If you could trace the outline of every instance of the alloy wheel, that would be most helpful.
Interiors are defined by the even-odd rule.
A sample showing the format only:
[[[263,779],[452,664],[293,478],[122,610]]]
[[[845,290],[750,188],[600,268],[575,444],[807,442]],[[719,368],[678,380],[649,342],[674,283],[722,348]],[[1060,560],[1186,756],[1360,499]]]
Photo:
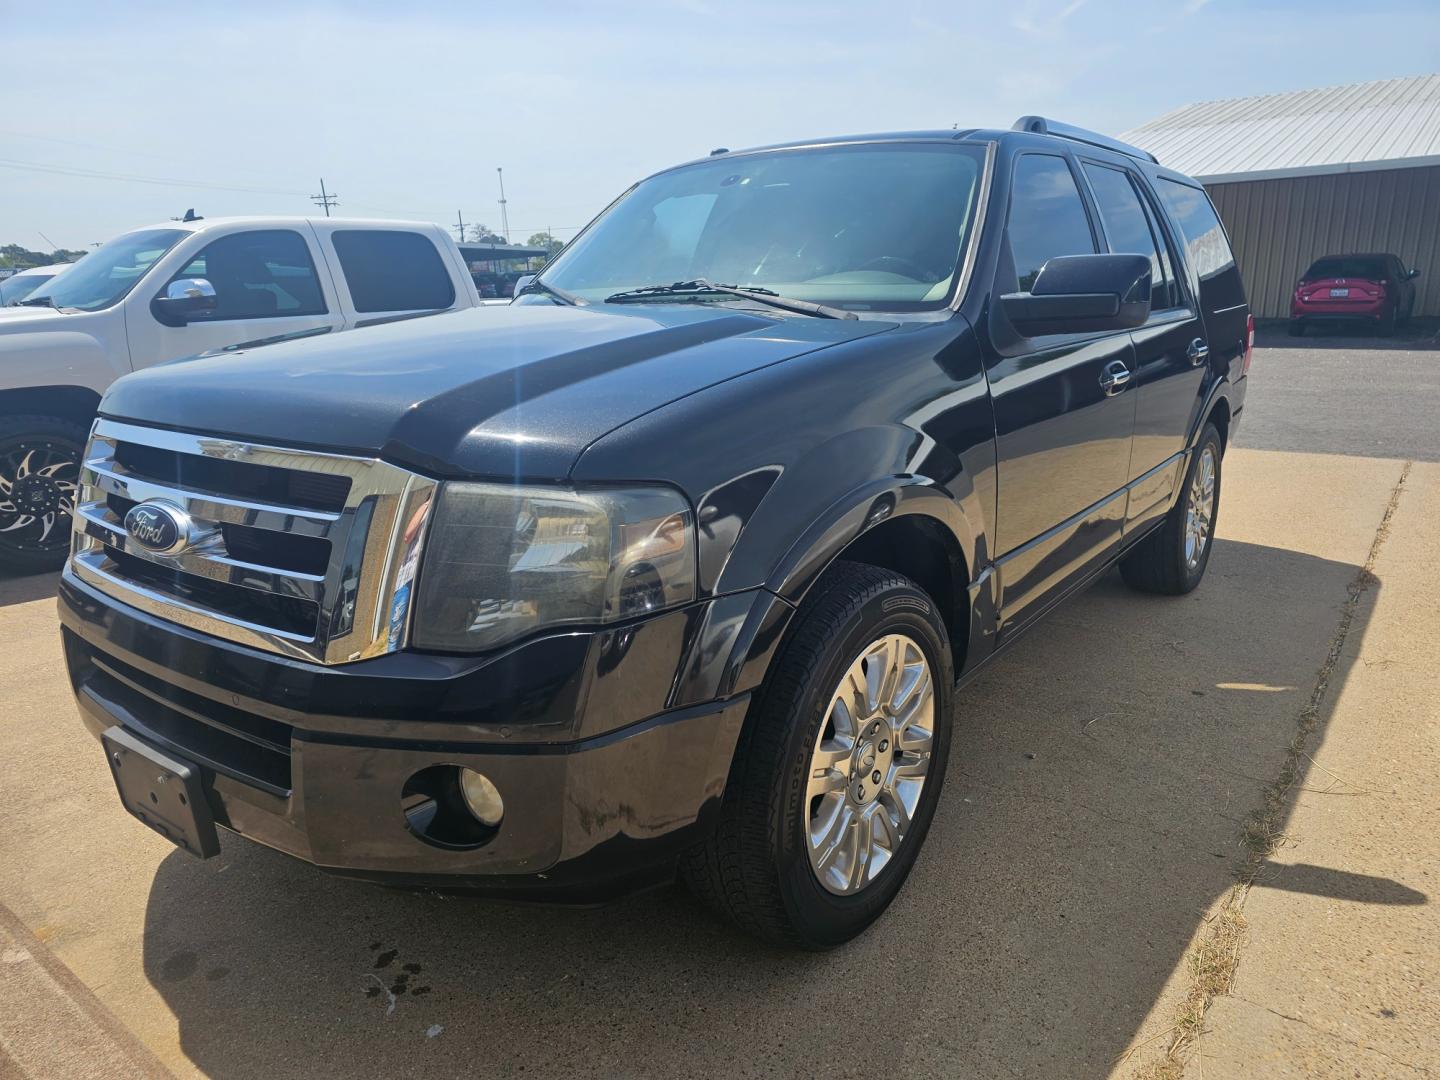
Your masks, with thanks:
[[[63,442],[40,436],[22,436],[0,446],[0,546],[27,552],[50,552],[68,545],[77,489],[79,456],[77,449]]]
[[[1184,534],[1184,554],[1187,568],[1193,570],[1198,566],[1208,543],[1214,514],[1215,496],[1216,460],[1214,446],[1207,444],[1203,448],[1192,479],[1188,496]]]
[[[934,737],[934,685],[930,664],[917,642],[905,634],[888,634],[871,642],[852,662],[833,693],[812,753],[806,797],[805,831],[811,867],[825,890],[838,895],[856,894],[876,879],[897,852],[912,824],[930,768]]]

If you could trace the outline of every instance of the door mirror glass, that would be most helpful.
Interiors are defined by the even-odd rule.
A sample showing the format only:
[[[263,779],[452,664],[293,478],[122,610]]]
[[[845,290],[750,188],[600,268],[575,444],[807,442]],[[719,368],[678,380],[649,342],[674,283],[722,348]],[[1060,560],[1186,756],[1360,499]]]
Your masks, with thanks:
[[[1406,275],[1408,279],[1414,279],[1421,276],[1421,271],[1418,269],[1411,268]]]
[[[1145,323],[1151,311],[1152,260],[1146,255],[1116,254],[1095,254],[1054,257],[1045,262],[1035,277],[1030,291],[1005,295],[1001,299],[1005,314],[1018,332],[1027,337],[1049,334],[1094,333],[1137,328]]]
[[[215,310],[218,302],[216,291],[210,281],[204,278],[195,277],[174,280],[167,285],[164,295],[155,298],[151,303],[152,312],[162,324],[174,327],[183,326],[193,317]]]

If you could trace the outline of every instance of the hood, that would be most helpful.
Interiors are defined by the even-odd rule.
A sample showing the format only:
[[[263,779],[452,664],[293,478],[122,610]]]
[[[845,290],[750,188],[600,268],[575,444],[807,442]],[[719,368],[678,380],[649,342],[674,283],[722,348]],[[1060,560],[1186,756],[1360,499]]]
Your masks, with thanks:
[[[50,307],[44,307],[38,306],[14,306],[0,307],[0,334],[13,333],[28,333],[53,329],[73,329],[73,324],[66,326],[67,314]]]
[[[729,307],[656,305],[568,307],[526,302],[482,308],[163,364],[125,377],[111,386],[100,412],[114,418],[266,443],[374,455],[438,476],[563,479],[586,446],[623,423],[711,385],[805,353],[893,328],[884,321],[770,317]]]

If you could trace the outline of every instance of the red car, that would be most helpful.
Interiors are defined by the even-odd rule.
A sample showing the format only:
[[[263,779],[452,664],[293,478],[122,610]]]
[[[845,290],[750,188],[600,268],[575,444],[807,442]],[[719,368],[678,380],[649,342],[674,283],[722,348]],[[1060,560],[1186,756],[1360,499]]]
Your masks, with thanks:
[[[1421,272],[1417,269],[1407,269],[1398,257],[1392,254],[1327,255],[1315,261],[1297,283],[1292,300],[1289,330],[1294,337],[1303,335],[1307,325],[1318,322],[1364,320],[1376,325],[1380,334],[1388,336],[1413,313],[1415,294],[1414,280]]]

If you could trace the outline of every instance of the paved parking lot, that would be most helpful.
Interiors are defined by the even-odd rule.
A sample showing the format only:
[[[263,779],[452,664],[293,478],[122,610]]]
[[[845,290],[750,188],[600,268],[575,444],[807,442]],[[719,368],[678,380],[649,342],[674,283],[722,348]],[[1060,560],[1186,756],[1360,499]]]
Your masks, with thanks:
[[[593,910],[522,907],[349,884],[232,837],[212,861],[193,861],[137,825],[119,808],[101,754],[76,721],[56,643],[51,579],[0,580],[0,647],[6,650],[0,723],[0,971],[0,1065],[33,1075],[345,1076],[1127,1076],[1159,1065],[1194,977],[1186,956],[1226,899],[1248,854],[1241,834],[1293,758],[1301,770],[1281,800],[1286,836],[1248,897],[1236,988],[1211,1007],[1186,1075],[1420,1075],[1440,1068],[1436,896],[1440,888],[1434,654],[1440,635],[1433,597],[1440,512],[1440,354],[1420,343],[1280,341],[1258,352],[1239,445],[1227,455],[1217,543],[1205,585],[1185,599],[1137,597],[1111,575],[1032,633],[961,696],[947,793],[916,873],[885,920],[849,947],[821,956],[778,953],[726,929],[677,888]],[[1315,729],[1297,759],[1287,748],[1305,725]]]

